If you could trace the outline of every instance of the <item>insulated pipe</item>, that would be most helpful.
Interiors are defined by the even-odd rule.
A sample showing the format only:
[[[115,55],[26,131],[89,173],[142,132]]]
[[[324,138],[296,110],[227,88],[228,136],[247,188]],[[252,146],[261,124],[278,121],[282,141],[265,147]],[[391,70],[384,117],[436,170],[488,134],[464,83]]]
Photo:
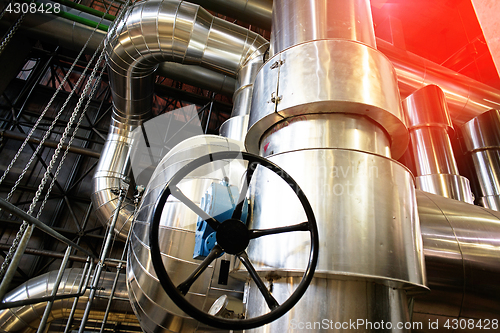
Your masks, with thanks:
[[[195,0],[191,3],[195,3],[205,8],[227,16],[231,18],[237,19],[250,24],[261,27],[268,30],[271,28],[272,4],[272,0],[230,0],[232,1],[224,0]]]
[[[375,48],[376,44],[374,30],[372,26],[366,24],[367,20],[373,22],[371,13],[371,9],[369,1],[359,0],[351,0],[342,2],[332,1],[323,1],[319,2],[311,1],[277,1],[273,2],[271,37],[271,56],[300,43],[314,40],[329,39],[341,39],[355,41],[362,43]],[[301,24],[294,24],[294,22],[304,22]]]
[[[30,37],[35,37],[44,41],[77,51],[79,51],[90,36],[94,28],[63,18],[48,14],[34,13],[27,16],[20,30]],[[158,66],[157,74],[163,76],[218,93],[229,95],[234,93],[236,81],[232,76],[205,68],[197,66],[184,65],[176,63],[164,62]],[[106,35],[106,31],[96,30],[86,49],[87,54],[95,52],[99,44]],[[99,21],[99,17],[94,17],[95,22]],[[6,15],[6,19],[11,19],[11,15]],[[7,20],[1,20],[0,26],[3,22]],[[74,15],[79,15],[76,11]]]
[[[440,88],[434,85],[430,85],[416,91],[403,101],[403,108],[407,114],[410,137],[410,150],[414,158],[416,170],[416,186],[424,191],[473,204],[473,198],[468,179],[459,175],[458,169],[451,144],[449,133],[453,134],[453,128],[444,94]]]
[[[93,189],[92,199],[101,222],[106,223],[116,208],[117,196],[116,190],[122,181],[127,181],[127,176],[130,170],[130,161],[131,131],[150,117],[152,102],[155,71],[159,63],[166,61],[198,65],[223,73],[234,75],[250,60],[263,55],[267,41],[256,33],[213,16],[199,6],[176,0],[140,2],[129,8],[120,22],[116,22],[117,26],[116,32],[110,31],[107,37],[106,56],[108,64],[113,103],[112,122],[107,140],[93,179]],[[128,235],[129,222],[134,211],[131,202],[127,200],[121,210],[116,229],[123,236]]]
[[[255,52],[254,54],[240,70],[238,71],[236,89],[233,96],[233,109],[230,118],[223,123],[220,128],[220,135],[229,138],[243,142],[247,133],[249,117],[251,106],[254,84],[257,73],[265,61],[264,57],[268,48],[269,44],[263,44],[259,52]]]
[[[493,210],[500,211],[500,111],[493,109],[478,116],[466,123],[461,129],[462,141],[467,157],[472,163],[476,180],[479,186],[479,203],[483,206]]]
[[[474,322],[478,324],[480,318],[482,323],[500,319],[500,285],[497,280],[500,273],[499,259],[500,255],[500,213],[488,209],[417,190],[416,195],[422,231],[426,268],[430,293],[416,296],[413,309],[413,321],[423,323],[419,330],[414,328],[413,332],[450,332],[445,326],[446,320],[453,324],[452,320],[457,318],[462,326],[470,318],[475,318]],[[469,332],[484,332],[479,325],[465,329]],[[438,319],[439,329],[434,329],[429,326],[430,322],[435,323]]]
[[[0,331],[5,332],[24,332],[30,329],[36,331],[46,305],[46,302],[21,306],[15,308],[7,309],[0,312]],[[53,286],[57,276],[57,271],[53,271],[34,278],[24,283],[8,293],[3,300],[3,302],[9,302],[27,300],[31,298],[36,298],[50,296],[53,290]],[[128,296],[125,288],[118,288],[115,293],[116,298],[111,309],[113,313],[109,320],[121,322],[137,323],[137,319],[130,308],[130,303],[125,300]],[[115,275],[114,273],[104,272],[101,278],[101,283],[97,292],[100,298],[95,301],[93,311],[90,316],[95,319],[102,319],[103,313],[107,303],[104,297],[108,297],[111,291]],[[74,268],[67,269],[63,275],[57,294],[73,294],[77,292],[80,281],[82,277],[82,269]],[[49,318],[49,322],[55,319],[63,318],[67,318],[74,298],[55,300]],[[77,313],[79,317],[83,314],[83,310],[85,306],[89,289],[86,294],[80,298]],[[125,286],[125,274],[120,277],[119,285]]]
[[[416,194],[420,219],[429,285],[431,293],[417,297],[415,301],[413,321],[427,323],[429,318],[434,321],[438,318],[444,324],[446,319],[463,318],[497,318],[500,311],[500,288],[495,282],[500,270],[499,266],[495,264],[499,255],[500,223],[500,214],[477,206],[472,206],[418,190]],[[22,331],[31,325],[34,330],[44,308],[42,304],[0,311],[0,329],[10,332]],[[55,278],[56,271],[32,279],[9,293],[4,301],[18,301],[50,295],[52,282]],[[102,319],[105,301],[112,289],[114,274],[107,272],[99,289],[100,300],[96,307],[100,310],[90,314],[92,319]],[[68,269],[62,279],[63,283],[59,290],[59,294],[69,294],[77,291],[82,272],[82,269]],[[132,322],[135,318],[127,313],[127,303],[115,299],[112,308],[113,314],[110,320]],[[55,301],[51,319],[67,317],[72,299]],[[127,297],[124,275],[121,275],[116,292],[116,297],[120,298]],[[86,296],[82,296],[77,316],[82,316]]]
[[[390,59],[397,73],[399,84],[399,89],[403,99],[418,89],[431,84],[439,86],[445,94],[453,123],[459,126],[478,115],[491,109],[500,107],[500,91],[463,75],[399,48],[384,40],[376,38],[377,49]],[[60,45],[66,48],[75,48],[79,50],[90,34],[92,28],[61,18],[46,14],[34,13],[26,17],[21,28],[26,34]],[[181,66],[182,70],[177,66],[172,78],[183,82],[215,91],[221,86],[228,87],[220,93],[231,94],[234,90],[234,82],[232,78],[206,69],[200,69],[196,66]],[[195,0],[209,9],[219,12],[227,11],[231,13],[231,17],[240,18],[244,21],[253,17],[242,9],[251,9],[256,6],[241,6],[246,0],[218,1]],[[262,6],[265,20],[249,21],[268,30],[271,26],[271,13],[272,1],[266,0],[257,0],[258,6]],[[106,34],[102,31],[97,31],[89,45],[89,52],[93,52]],[[167,77],[171,76],[161,64],[157,73]],[[220,82],[228,82],[222,86]],[[248,0],[249,5],[253,0]]]
[[[408,135],[397,84],[396,74],[389,60],[376,49],[369,0],[275,0],[273,4],[273,28],[271,42],[274,54],[261,68],[256,78],[245,145],[250,152],[258,153],[281,167],[296,180],[312,207],[318,224],[320,251],[315,277],[299,303],[278,320],[252,331],[259,332],[285,332],[297,322],[321,322],[324,318],[342,323],[359,317],[371,322],[408,322],[407,291],[420,292],[426,290],[423,251],[412,175],[407,169],[392,158],[398,158],[407,149]],[[272,288],[276,299],[285,300],[300,280],[297,273],[303,271],[309,254],[309,239],[307,235],[286,234],[252,240],[246,252],[262,276],[273,275]],[[251,187],[256,189],[250,212],[252,229],[270,229],[298,223],[304,220],[304,214],[297,206],[293,191],[263,170],[256,170]],[[252,317],[266,313],[267,307],[257,287],[251,282],[246,286],[247,316]],[[375,326],[362,331],[371,332],[379,331]]]

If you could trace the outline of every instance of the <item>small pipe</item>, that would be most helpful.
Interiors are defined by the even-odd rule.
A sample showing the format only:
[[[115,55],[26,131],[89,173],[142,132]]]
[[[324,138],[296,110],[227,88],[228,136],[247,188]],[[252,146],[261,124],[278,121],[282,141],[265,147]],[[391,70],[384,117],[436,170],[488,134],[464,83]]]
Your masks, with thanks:
[[[58,259],[63,259],[64,255],[63,253],[53,251],[36,249],[30,248],[26,248],[24,252],[26,254],[48,257]],[[81,256],[74,255],[70,255],[69,261],[82,262],[87,262],[88,258]],[[120,261],[112,258],[106,260],[106,265],[112,267],[117,267]],[[0,244],[0,250],[7,250],[11,247],[7,244]],[[93,259],[94,262],[97,262],[97,259]],[[123,266],[126,262],[121,262]]]
[[[100,258],[96,272],[94,276],[92,285],[83,317],[81,321],[81,325],[79,329],[79,333],[83,333],[84,331],[85,325],[88,319],[92,305],[93,300],[96,292],[101,274],[104,267],[104,261],[109,251],[111,243],[114,233],[114,229],[119,216],[119,212],[122,205],[125,199],[126,192],[122,187],[118,196],[118,203],[111,223],[108,229],[106,238]]]
[[[79,299],[78,295],[74,300],[70,312],[64,332],[65,333],[69,333],[73,320],[76,310]],[[80,292],[83,286],[84,281],[88,281],[87,277],[86,280],[83,278],[87,271],[90,273],[92,269],[92,264],[89,264],[89,262],[87,262],[84,267],[84,271],[82,273],[82,277],[80,281],[80,283],[78,287],[79,292]],[[87,275],[88,278],[90,274]]]
[[[72,146],[69,148],[69,152],[91,157],[96,158],[100,158],[100,153],[87,148],[77,147]],[[12,131],[4,130],[0,132],[0,138],[7,138],[21,141],[25,140],[27,136],[24,134]],[[50,148],[57,148],[58,142],[52,141],[47,139],[43,144],[43,145]],[[36,144],[40,144],[40,139],[38,138],[31,137],[29,142]],[[63,145],[62,149],[66,150],[68,149],[67,145]]]
[[[55,297],[59,288],[60,284],[62,278],[70,256],[71,250],[71,246],[68,246],[65,252],[64,257],[61,263],[55,283],[51,293],[51,297]],[[49,316],[53,306],[54,300],[48,302],[38,328],[37,333],[43,333],[45,329],[47,322]]]
[[[104,318],[103,318],[101,327],[100,332],[104,332],[106,322],[110,312],[111,306],[115,291],[117,286],[120,273],[122,268],[122,264],[120,263],[117,267],[116,275],[115,277],[109,297],[108,303],[104,314]]]

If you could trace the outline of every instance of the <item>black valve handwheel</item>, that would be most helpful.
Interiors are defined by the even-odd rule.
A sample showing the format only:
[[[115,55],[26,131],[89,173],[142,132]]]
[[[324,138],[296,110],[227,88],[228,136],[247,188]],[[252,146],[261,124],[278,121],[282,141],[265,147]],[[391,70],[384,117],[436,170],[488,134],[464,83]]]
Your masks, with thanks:
[[[269,323],[279,318],[287,312],[296,304],[306,291],[313,277],[318,260],[319,242],[317,224],[309,202],[297,183],[281,168],[264,158],[249,153],[237,151],[226,151],[209,154],[193,160],[179,170],[165,186],[153,210],[153,218],[150,228],[150,247],[152,263],[160,283],[167,294],[180,309],[193,318],[203,323],[220,329],[239,330],[255,328]],[[258,317],[241,319],[229,319],[213,316],[197,308],[187,301],[185,297],[191,286],[209,265],[224,252],[237,256],[245,267],[266,301],[271,311]],[[170,194],[174,196],[202,218],[216,231],[217,244],[209,254],[188,278],[178,286],[174,285],[167,272],[162,260],[159,244],[159,226],[163,208]],[[289,298],[280,305],[269,291],[253,266],[245,251],[251,239],[273,234],[293,231],[309,231],[311,240],[309,257],[307,267],[298,286]],[[303,207],[307,217],[307,222],[279,228],[250,230],[240,219],[243,207],[243,202],[252,176],[258,164],[272,171],[282,178],[295,192]],[[246,177],[241,190],[237,204],[230,219],[220,222],[203,211],[199,206],[184,195],[177,186],[181,180],[194,170],[206,164],[216,161],[236,159],[248,161]]]

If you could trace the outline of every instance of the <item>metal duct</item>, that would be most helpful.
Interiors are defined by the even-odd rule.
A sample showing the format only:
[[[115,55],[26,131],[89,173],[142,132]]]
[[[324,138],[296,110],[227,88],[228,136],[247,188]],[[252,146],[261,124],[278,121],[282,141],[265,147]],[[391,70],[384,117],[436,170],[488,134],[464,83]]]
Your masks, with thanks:
[[[230,0],[232,1],[224,0],[194,0],[193,2],[205,8],[241,21],[269,30],[271,27],[272,5],[272,0]]]
[[[421,57],[396,47],[384,40],[376,37],[376,44],[378,49],[391,60],[398,76],[399,88],[403,99],[418,89],[431,84],[438,85],[445,93],[453,122],[457,125],[461,125],[476,116],[493,108],[497,108],[500,103],[500,91]],[[259,15],[266,14],[265,19],[248,15],[248,7],[242,6],[248,1],[242,0],[221,1],[195,0],[207,8],[241,20],[248,23],[267,29],[271,29],[271,9],[273,4],[273,0],[258,0]]]
[[[12,333],[17,332],[27,332],[36,331],[47,302],[43,302],[30,305],[26,305],[15,308],[7,309],[0,312],[0,331]],[[51,295],[58,271],[53,271],[34,278],[28,281],[11,291],[4,297],[3,302],[22,301]],[[117,288],[115,292],[116,299],[113,302],[109,321],[113,321],[133,323],[137,323],[137,319],[133,313],[127,298],[128,298],[127,292],[125,288],[125,276],[121,275],[119,279],[119,284],[123,288]],[[91,318],[98,320],[102,320],[115,277],[115,273],[104,272],[101,276],[101,283],[97,295],[101,298],[94,301],[94,310],[91,314]],[[66,269],[58,290],[58,295],[77,293],[83,270],[78,268]],[[71,309],[74,298],[55,300],[50,315],[49,322],[56,319],[67,318]],[[76,314],[77,317],[82,315],[87,301],[88,291],[85,295],[80,297]]]
[[[500,211],[500,112],[493,109],[476,117],[465,124],[461,129],[462,141],[467,157],[471,162],[476,179],[479,186],[479,203],[485,207],[498,211]]]
[[[127,179],[130,168],[129,158],[131,141],[130,135],[133,129],[149,118],[152,102],[155,71],[159,63],[166,61],[200,65],[215,71],[235,75],[250,61],[263,55],[266,49],[267,41],[259,35],[241,27],[213,16],[199,6],[176,0],[154,0],[156,1],[139,2],[127,10],[122,21],[116,22],[117,26],[116,33],[107,35],[106,57],[109,68],[110,82],[113,100],[113,115],[107,140],[93,180],[93,189],[92,200],[102,223],[106,223],[116,208],[117,198],[117,191]],[[129,201],[121,208],[116,230],[123,236],[127,235],[133,211],[133,204]]]
[[[454,133],[453,126],[449,114],[444,94],[440,88],[434,85],[430,85],[416,91],[403,101],[403,107],[408,117],[408,124],[410,135],[410,150],[414,158],[416,170],[416,184],[419,189],[432,193],[473,204],[473,197],[468,179],[459,175],[449,135]]]
[[[377,49],[390,59],[398,77],[399,88],[402,98],[427,85],[437,85],[444,91],[450,111],[450,115],[455,125],[459,126],[478,115],[491,109],[497,108],[500,103],[500,91],[407,51],[394,47],[391,43],[376,37]],[[61,18],[52,15],[35,13],[27,16],[23,23],[21,30],[28,34],[65,47],[73,47],[79,50],[90,34],[92,28]],[[174,72],[170,77],[170,65],[161,65],[157,71],[163,75],[184,82],[216,91],[221,87],[220,93],[231,94],[234,88],[232,78],[206,70],[185,66],[173,68]],[[262,7],[263,10],[257,10],[267,18],[262,20],[249,20],[253,17],[246,10],[254,10],[255,6],[245,6],[247,0],[216,1],[196,0],[200,4],[217,12],[222,12],[227,9],[231,16],[267,29],[271,28],[271,13],[272,1],[266,0],[255,1],[256,6]],[[89,46],[89,51],[93,52],[106,33],[97,31]],[[207,76],[212,79],[206,81]]]
[[[320,251],[315,277],[301,301],[288,313],[274,322],[250,331],[255,332],[284,332],[293,329],[293,322],[320,322],[325,318],[340,323],[359,318],[374,322],[408,322],[407,290],[421,291],[426,289],[422,246],[413,179],[409,171],[395,160],[407,149],[408,137],[394,70],[389,60],[376,49],[369,0],[274,0],[273,7],[272,47],[274,54],[262,67],[256,78],[249,123],[245,144],[248,150],[266,157],[281,167],[295,179],[311,204],[318,222]],[[246,250],[257,271],[265,277],[272,272],[273,296],[280,302],[284,301],[300,280],[296,273],[304,270],[309,248],[309,239],[305,234],[297,235],[286,234],[254,239]],[[264,172],[256,170],[252,186],[258,194],[252,197],[251,228],[266,229],[304,222],[305,215],[297,206],[293,191]],[[247,316],[252,317],[268,312],[268,308],[255,285],[251,281],[247,288]],[[372,327],[364,332],[378,331]]]
[[[497,108],[500,103],[500,91],[421,57],[396,47],[384,40],[376,38],[377,49],[390,59],[397,73],[401,95],[403,99],[422,87],[433,84],[439,86],[445,93],[451,117],[455,125],[461,125],[476,116],[493,108]],[[256,1],[246,0],[217,1],[207,0],[195,0],[207,8],[218,12],[225,13],[229,16],[266,29],[271,29],[271,9],[273,4],[273,0],[260,0]],[[243,6],[248,2],[258,3],[258,9],[254,10],[260,14],[256,16],[249,15],[248,8],[253,8],[257,6]],[[265,15],[265,19],[259,16]]]
[[[30,13],[23,22],[20,30],[29,36],[34,36],[44,41],[77,51],[80,51],[82,47],[88,39],[94,29],[88,26],[60,17],[49,14],[44,14],[38,13]],[[197,66],[185,65],[169,62],[164,62],[159,65],[157,74],[195,86],[210,90],[214,92],[229,95],[234,93],[236,81],[232,76]],[[95,52],[100,43],[106,37],[106,31],[96,30],[87,47],[86,52],[88,54]],[[89,15],[96,22],[100,21],[98,17]],[[78,17],[81,12],[73,10]],[[7,12],[6,18],[11,19]],[[8,20],[1,20],[0,25],[4,22]]]
[[[447,319],[463,319],[459,322],[462,326],[469,318],[474,318],[477,325],[480,319],[485,323],[500,319],[500,286],[497,281],[500,271],[499,259],[500,255],[500,213],[436,195],[417,190],[418,210],[421,224],[427,274],[430,293],[416,297],[413,309],[413,321],[424,323],[420,330],[415,328],[414,332],[449,332],[449,328],[443,327]],[[465,330],[469,332],[484,332],[479,326],[469,327]],[[438,319],[439,329],[432,329],[428,324]]]

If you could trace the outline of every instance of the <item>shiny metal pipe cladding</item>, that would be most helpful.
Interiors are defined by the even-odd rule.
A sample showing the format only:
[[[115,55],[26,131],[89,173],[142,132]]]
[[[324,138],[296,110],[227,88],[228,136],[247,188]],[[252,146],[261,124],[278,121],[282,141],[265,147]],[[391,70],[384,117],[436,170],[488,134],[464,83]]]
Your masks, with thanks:
[[[500,286],[497,279],[500,274],[500,267],[497,262],[500,255],[500,213],[488,209],[417,190],[417,201],[423,240],[428,285],[431,290],[429,294],[416,295],[413,310],[413,321],[425,323],[439,321],[439,330],[431,330],[435,332],[449,332],[447,328],[443,326],[447,320],[457,319],[463,322],[473,318],[476,325],[480,322],[484,323],[486,318],[490,323],[493,319],[500,320],[500,305],[498,301],[500,293]],[[482,332],[482,329],[477,326],[466,330],[470,332]],[[413,332],[430,332],[427,326]]]
[[[213,16],[197,5],[177,0],[150,0],[136,3],[128,9],[122,20],[116,22],[116,32],[111,29],[107,37],[106,52],[113,102],[112,126],[93,180],[94,188],[93,201],[101,221],[105,223],[116,207],[117,196],[114,190],[126,182],[130,167],[131,132],[150,117],[155,71],[160,63],[167,61],[201,66],[220,73],[239,78],[239,89],[235,95],[235,105],[234,114],[240,116],[236,121],[225,126],[228,133],[241,133],[245,123],[239,122],[245,115],[249,106],[247,98],[251,93],[254,74],[262,62],[268,43],[263,37],[249,30]],[[158,282],[150,263],[147,232],[144,224],[156,198],[152,193],[156,193],[170,179],[165,174],[165,165],[160,163],[145,193],[132,230],[127,268],[129,293],[132,305],[145,331],[194,331],[199,324],[184,315],[168,298]],[[164,212],[167,225],[161,227],[162,240],[176,239],[176,244],[182,244],[182,249],[164,248],[164,253],[172,257],[172,265],[176,266],[177,272],[192,271],[197,263],[193,263],[192,254],[196,218],[190,210],[175,203],[169,203]],[[178,165],[209,152],[241,147],[237,144],[231,146],[225,138],[208,139],[203,140],[200,150],[196,145],[189,146],[189,153],[181,152],[176,156]],[[129,202],[121,209],[116,230],[126,236],[130,228],[130,221],[135,207]],[[208,297],[210,281],[206,281],[200,285],[195,285],[188,296],[194,303],[202,306]],[[201,198],[212,178],[203,178],[193,182],[193,198]],[[194,221],[186,230],[169,224],[179,222],[179,218]],[[168,169],[170,177],[176,169],[175,164]],[[222,140],[207,148],[202,145]],[[233,291],[236,286],[228,286]],[[167,154],[168,163],[172,161]]]
[[[266,157],[286,170],[299,184],[313,206],[320,234],[320,257],[312,285],[293,310],[276,321],[251,332],[292,331],[292,322],[299,320],[320,321],[325,318],[335,321],[361,318],[374,321],[409,321],[406,290],[421,291],[426,289],[421,237],[412,175],[405,167],[392,159],[402,155],[408,145],[408,134],[398,92],[396,74],[389,60],[374,48],[375,43],[369,1],[274,1],[273,5],[272,56],[259,72],[255,81],[248,133],[244,141],[248,150]],[[267,276],[277,301],[284,301],[296,283],[295,275],[304,269],[308,251],[308,238],[298,232],[253,240],[247,252],[262,276]],[[252,187],[256,193],[253,197],[253,228],[270,228],[298,222],[305,218],[290,190],[264,170],[257,170]],[[251,283],[248,291],[247,314],[253,317],[267,310],[265,303]]]
[[[242,149],[242,142],[218,136],[202,135],[188,139],[177,145],[163,158],[156,169],[145,191],[133,224],[130,239],[130,246],[127,258],[127,287],[132,306],[140,321],[142,329],[146,332],[194,332],[214,330],[198,322],[182,312],[167,295],[158,281],[150,259],[149,236],[149,224],[152,212],[158,198],[165,185],[178,170],[196,158],[215,152]],[[165,266],[175,284],[179,284],[200,265],[200,261],[193,259],[193,250],[195,246],[195,236],[197,216],[192,210],[175,198],[170,197],[163,210],[159,234],[160,247],[164,257]],[[227,285],[218,285],[219,260],[207,267],[203,277],[197,280],[186,295],[186,299],[199,308],[207,311],[216,299],[224,294],[230,296],[231,300],[238,299],[240,308],[243,290],[242,282],[230,277]],[[207,164],[190,173],[178,186],[183,193],[199,206],[202,198],[212,182],[218,182],[227,175],[230,184],[239,186],[245,169],[242,163],[240,169],[227,167],[225,172],[213,164]],[[243,311],[231,304],[232,309]]]
[[[478,185],[479,195],[479,203],[483,206],[493,210],[500,211],[500,112],[493,109],[476,117],[464,124],[461,129],[462,141],[467,157],[472,163]]]
[[[151,116],[154,76],[159,63],[166,61],[199,65],[217,72],[235,76],[244,71],[245,66],[252,68],[258,66],[261,56],[266,50],[268,42],[261,36],[242,27],[215,17],[197,5],[176,0],[155,0],[144,2],[140,2],[129,8],[121,21],[115,23],[117,28],[107,35],[106,58],[110,75],[110,82],[113,99],[113,114],[108,137],[93,179],[93,191],[92,198],[96,213],[102,223],[107,224],[112,212],[116,209],[117,195],[114,191],[126,183],[130,168],[131,133],[140,124]],[[134,209],[133,203],[127,199],[121,209],[116,229],[124,239],[127,235]],[[243,127],[241,123],[237,123],[226,130],[236,132],[232,127]]]
[[[17,332],[36,331],[42,314],[46,306],[46,301],[34,304],[21,306],[5,310],[0,311],[0,330],[3,332]],[[4,302],[12,302],[50,296],[57,276],[57,270],[38,276],[29,280],[11,291],[5,296]],[[107,272],[103,272],[101,278],[96,300],[89,318],[98,320],[102,320],[107,302],[115,277],[115,273]],[[136,323],[136,317],[131,313],[130,304],[127,299],[127,292],[125,288],[118,288],[115,294],[109,320],[131,323]],[[82,277],[85,281],[85,271],[78,268],[69,268],[64,273],[58,291],[57,295],[72,294],[76,294],[80,292],[79,288]],[[67,318],[71,309],[74,298],[67,298],[54,301],[49,321],[61,318]],[[90,290],[87,290],[80,298],[78,303],[76,317],[82,317]],[[123,273],[119,279],[119,285],[125,285],[125,276]]]
[[[459,174],[449,135],[454,133],[453,127],[449,113],[444,93],[438,86],[430,85],[418,90],[403,100],[403,108],[408,118],[408,126],[410,134],[410,150],[413,156],[417,173],[415,179],[417,188],[435,194],[473,204],[473,197],[468,179]]]

